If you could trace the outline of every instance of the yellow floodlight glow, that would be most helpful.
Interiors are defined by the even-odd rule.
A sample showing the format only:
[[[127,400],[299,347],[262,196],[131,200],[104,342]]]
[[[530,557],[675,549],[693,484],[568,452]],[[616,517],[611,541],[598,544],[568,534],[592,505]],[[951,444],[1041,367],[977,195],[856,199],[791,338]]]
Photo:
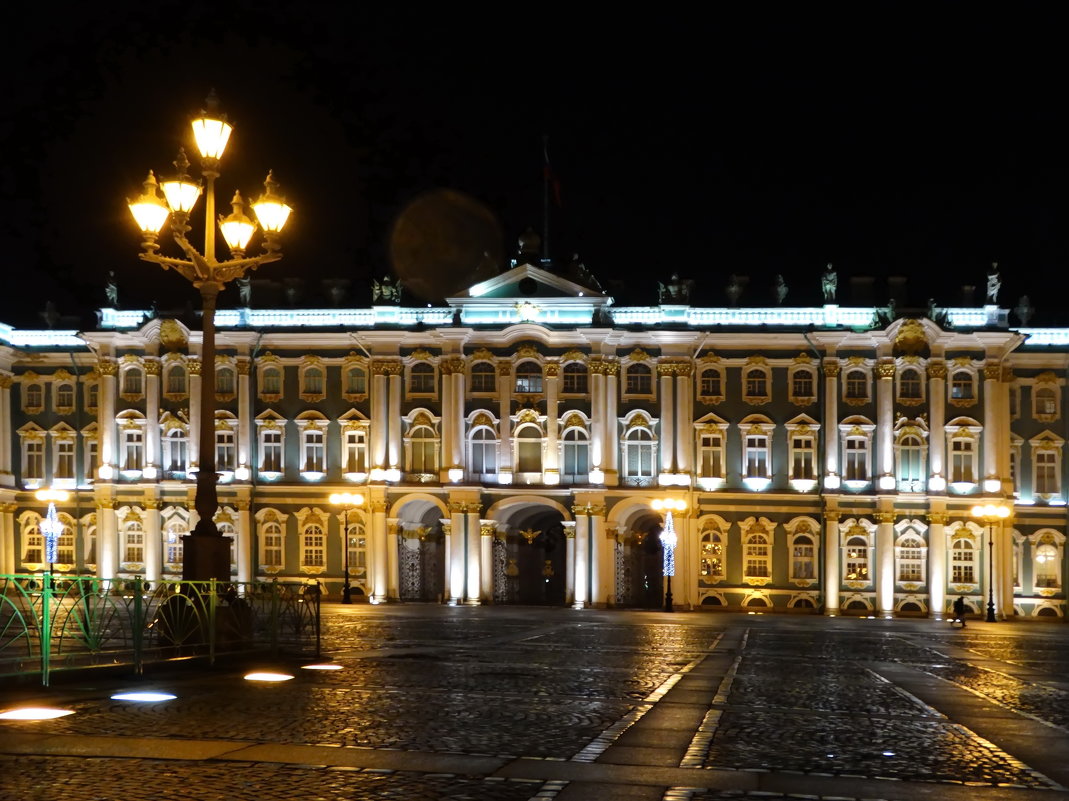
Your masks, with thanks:
[[[0,713],[0,720],[11,720],[30,721],[49,720],[73,714],[73,710],[60,709],[40,707],[24,707],[22,708],[7,710]]]
[[[271,672],[252,672],[244,676],[245,680],[249,681],[266,682],[283,682],[295,678],[291,675]]]
[[[331,671],[343,669],[341,665],[330,663],[325,664],[317,664],[303,665],[301,669],[310,670]]]
[[[240,252],[244,251],[256,228],[255,224],[244,212],[244,202],[240,193],[236,191],[231,202],[232,208],[232,213],[226,217],[219,220],[219,226],[222,232],[224,239],[231,250]]]
[[[35,492],[36,499],[43,502],[65,502],[70,498],[70,494],[67,490],[41,489]]]
[[[264,183],[265,187],[265,193],[253,203],[253,210],[262,228],[268,233],[275,234],[280,233],[287,221],[292,209],[276,191],[278,184],[273,178],[273,172],[269,171],[268,175]]]
[[[226,121],[205,115],[192,121],[192,127],[198,150],[205,159],[213,159],[217,160],[221,158],[233,129]]]
[[[143,185],[143,193],[133,201],[128,200],[128,206],[139,228],[143,233],[154,235],[159,233],[170,214],[170,209],[164,199],[159,196],[157,180],[153,172],[149,171],[148,176]]]

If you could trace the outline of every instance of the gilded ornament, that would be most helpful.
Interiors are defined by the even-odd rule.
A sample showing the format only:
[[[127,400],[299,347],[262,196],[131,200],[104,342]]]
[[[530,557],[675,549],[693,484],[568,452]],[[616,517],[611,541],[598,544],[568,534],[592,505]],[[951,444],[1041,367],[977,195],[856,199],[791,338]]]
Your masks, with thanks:
[[[118,372],[118,366],[117,362],[110,360],[100,360],[97,364],[97,369],[100,374],[104,376],[115,376]]]
[[[507,361],[499,361],[497,364],[497,371],[499,376],[504,377],[510,377],[512,373],[512,363]]]
[[[9,374],[0,374],[0,389],[10,389],[14,381],[13,377]]]
[[[423,348],[417,348],[410,353],[408,358],[412,361],[431,361],[435,357],[429,351]]]
[[[895,522],[896,516],[894,512],[878,512],[873,515],[879,524],[892,524]]]
[[[833,378],[839,375],[841,368],[840,364],[837,362],[825,362],[822,367],[824,375],[829,378]]]
[[[944,512],[930,512],[927,516],[928,522],[932,525],[945,525],[949,519],[949,515]]]
[[[947,368],[945,363],[941,362],[933,362],[928,365],[927,371],[930,379],[945,379],[947,374]]]
[[[544,373],[546,378],[557,378],[559,375],[560,365],[556,362],[549,362],[544,365]]]
[[[485,348],[481,347],[474,350],[470,355],[471,360],[476,361],[478,360],[493,361],[495,357],[491,351]]]
[[[585,361],[587,357],[583,352],[576,349],[570,349],[560,356],[560,362],[563,363],[571,361]]]
[[[896,368],[893,362],[882,362],[877,367],[876,371],[879,378],[889,380],[895,378]]]
[[[201,376],[201,363],[199,359],[195,358],[190,358],[187,362],[187,367],[188,371],[191,376]]]
[[[923,325],[917,319],[905,318],[902,322],[894,341],[893,347],[895,352],[901,354],[914,355],[918,354],[928,345],[926,333]]]
[[[251,364],[251,360],[244,358],[236,360],[237,375],[246,376],[250,374]]]
[[[184,350],[187,345],[187,339],[184,331],[180,324],[175,320],[170,318],[161,319],[159,330],[159,341],[166,351],[174,353],[179,350]]]
[[[796,364],[810,364],[813,360],[809,354],[802,352],[793,358],[793,362]]]
[[[159,361],[155,360],[146,360],[144,364],[144,368],[147,375],[152,376],[159,376],[161,372],[161,365]]]
[[[647,352],[640,348],[635,348],[628,356],[628,360],[636,362],[650,361],[650,356]]]
[[[536,538],[542,533],[541,530],[526,529],[517,531],[526,541],[528,545],[531,545]]]
[[[535,346],[529,343],[522,343],[515,351],[515,356],[518,358],[533,358],[537,359],[541,357],[541,354]]]

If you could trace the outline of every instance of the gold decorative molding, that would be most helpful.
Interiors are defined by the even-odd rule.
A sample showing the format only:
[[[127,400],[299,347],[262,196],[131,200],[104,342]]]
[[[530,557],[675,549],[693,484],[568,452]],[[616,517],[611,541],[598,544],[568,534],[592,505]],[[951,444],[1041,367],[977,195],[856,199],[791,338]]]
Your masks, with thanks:
[[[534,540],[542,533],[541,530],[526,529],[524,530],[519,530],[517,533],[525,539],[528,545],[532,545]]]
[[[809,354],[802,352],[795,356],[792,360],[794,364],[810,364],[813,362],[813,358]]]
[[[497,372],[500,377],[510,377],[512,373],[512,363],[507,361],[499,361],[497,364]]]
[[[627,357],[630,361],[635,362],[648,361],[651,357],[646,351],[641,348],[635,348]]]
[[[586,361],[588,357],[582,351],[575,349],[570,349],[560,356],[560,362],[577,361]]]
[[[482,523],[480,526],[480,533],[482,537],[493,537],[495,533],[496,529],[496,524],[492,523]]]
[[[919,353],[928,343],[924,326],[916,319],[908,318],[903,320],[894,341],[893,347],[896,352],[913,355]]]
[[[894,524],[897,515],[893,512],[877,512],[873,515],[878,524]]]
[[[841,518],[842,514],[840,510],[826,510],[823,515],[826,521],[834,522],[838,522]]]
[[[250,374],[251,366],[251,361],[245,358],[241,358],[236,361],[237,374],[240,376],[246,376]]]
[[[892,380],[895,376],[896,368],[893,362],[881,362],[876,369],[877,376],[881,379]]]
[[[514,353],[516,358],[530,358],[539,359],[542,355],[535,346],[530,343],[523,343],[517,347]]]
[[[100,360],[97,364],[97,369],[100,374],[104,376],[116,376],[118,372],[118,363],[111,360]]]
[[[0,376],[0,389],[10,389],[14,382],[12,375],[4,374]]]
[[[926,516],[930,525],[945,525],[949,518],[949,514],[942,512],[931,512]]]
[[[543,367],[545,378],[555,378],[559,377],[560,366],[558,362],[548,362]]]
[[[146,360],[144,364],[144,368],[147,375],[154,376],[159,376],[161,372],[161,363],[156,360]]]
[[[931,362],[927,368],[927,372],[930,379],[945,379],[947,374],[947,368],[945,363],[941,362]]]
[[[417,348],[410,353],[408,358],[417,361],[428,361],[433,360],[434,356],[431,352],[423,348]]]
[[[201,376],[201,369],[202,365],[200,360],[196,358],[190,358],[187,363],[187,368],[190,376]]]
[[[841,373],[841,365],[837,362],[827,362],[822,365],[823,372],[826,378],[835,378]]]

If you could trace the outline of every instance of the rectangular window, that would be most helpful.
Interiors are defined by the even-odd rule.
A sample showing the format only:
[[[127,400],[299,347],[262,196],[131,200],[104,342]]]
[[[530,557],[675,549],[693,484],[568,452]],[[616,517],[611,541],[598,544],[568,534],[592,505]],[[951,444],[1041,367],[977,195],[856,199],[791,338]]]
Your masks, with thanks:
[[[701,374],[700,385],[700,395],[705,396],[718,397],[723,395],[722,388],[722,380],[720,372],[715,370],[707,370]]]
[[[868,440],[857,438],[851,438],[846,441],[845,454],[844,479],[855,481],[868,481]]]
[[[915,547],[903,547],[899,549],[898,576],[898,582],[920,582],[924,581],[923,570],[923,550]]]
[[[74,405],[74,392],[73,385],[68,383],[63,383],[56,386],[56,397],[55,401],[58,409],[71,409]]]
[[[261,441],[262,453],[261,472],[281,473],[283,469],[282,438],[282,432],[277,429],[267,429],[263,431]]]
[[[124,432],[124,456],[123,469],[128,470],[142,470],[144,465],[144,451],[143,432],[138,429],[129,429]]]
[[[757,435],[746,436],[745,445],[745,477],[760,477],[765,478],[769,477],[768,451],[767,447],[768,441],[767,436]]]
[[[345,435],[345,452],[344,473],[367,473],[367,453],[366,440],[364,430],[348,430]]]
[[[283,564],[282,559],[283,548],[282,535],[276,523],[269,528],[265,528],[264,533],[264,564],[270,566],[280,566]]]
[[[302,559],[302,565],[306,566],[321,567],[325,565],[325,554],[324,535],[318,528],[308,532],[303,536]]]
[[[236,449],[235,434],[233,430],[229,429],[220,429],[216,431],[216,470],[221,471],[233,471],[236,466]]]
[[[304,471],[309,472],[325,472],[324,436],[323,432],[318,430],[310,430],[305,433],[305,448]]]
[[[815,445],[812,437],[793,437],[792,442],[792,466],[791,477],[795,479],[815,479]]]
[[[720,432],[714,433],[701,433],[699,444],[699,476],[707,478],[722,478],[724,474],[724,461],[723,438]]]
[[[358,395],[366,394],[366,375],[362,369],[352,368],[346,372],[346,393]]]
[[[44,479],[44,443],[37,440],[27,440],[25,447],[25,461],[23,475],[24,479]]]
[[[794,398],[809,398],[814,397],[814,386],[813,373],[808,370],[799,370],[794,375],[792,381],[792,393]]]
[[[973,443],[971,439],[952,439],[951,456],[951,483],[975,483]]]
[[[492,365],[484,364],[474,365],[471,377],[471,391],[479,393],[490,393],[496,391],[496,373]],[[565,391],[571,391],[567,389],[568,383],[568,375],[566,371],[565,378]]]
[[[97,439],[91,438],[85,441],[86,449],[85,453],[86,457],[86,479],[91,480],[96,478],[99,467],[99,445]]]
[[[144,535],[143,531],[136,529],[128,529],[126,533],[126,545],[124,557],[124,562],[135,563],[141,563],[144,559]]]
[[[70,440],[63,440],[56,443],[56,462],[54,468],[54,477],[58,479],[73,479],[75,476],[75,443]]]
[[[792,546],[792,578],[809,580],[815,578],[815,547],[807,537],[799,537]]]
[[[951,574],[951,582],[957,584],[975,584],[976,580],[974,564],[974,552],[971,547],[964,544],[956,544],[952,551]]]
[[[1060,490],[1057,469],[1057,454],[1053,451],[1037,451],[1035,455],[1036,461],[1036,480],[1035,493],[1040,494],[1057,494]]]

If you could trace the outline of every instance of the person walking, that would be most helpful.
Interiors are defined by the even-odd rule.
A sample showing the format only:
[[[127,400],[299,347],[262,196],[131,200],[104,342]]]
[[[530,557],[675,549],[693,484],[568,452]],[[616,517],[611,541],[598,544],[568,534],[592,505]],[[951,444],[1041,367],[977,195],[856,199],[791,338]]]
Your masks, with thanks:
[[[962,628],[966,628],[965,615],[965,610],[966,612],[964,597],[960,596],[953,602],[953,610],[956,621],[960,623]]]

